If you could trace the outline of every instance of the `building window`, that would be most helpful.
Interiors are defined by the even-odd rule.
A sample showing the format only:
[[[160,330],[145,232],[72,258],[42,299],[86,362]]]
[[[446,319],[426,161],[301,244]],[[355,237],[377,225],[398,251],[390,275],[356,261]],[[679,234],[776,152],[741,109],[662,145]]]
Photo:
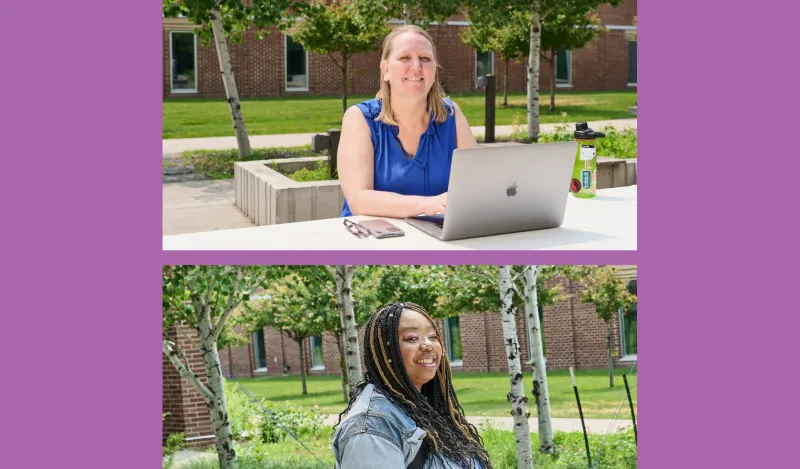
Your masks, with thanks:
[[[637,85],[637,41],[628,41],[628,77],[627,81],[629,86],[633,86]]]
[[[286,42],[286,49],[285,66],[286,72],[285,89],[287,92],[292,91],[308,91],[308,56],[307,52],[302,45],[293,41],[289,35],[285,36]]]
[[[634,304],[628,309],[627,314],[620,314],[620,320],[621,342],[623,359],[634,360],[637,358],[637,304]],[[633,294],[637,294],[637,279],[629,280],[628,287],[628,291]]]
[[[170,63],[171,89],[172,93],[197,93],[196,40],[194,33],[190,32],[173,32],[170,32]]]
[[[532,363],[533,359],[533,339],[531,330],[526,315],[526,327],[527,349],[528,363]],[[543,353],[546,357],[546,346],[544,330],[543,311],[543,307],[541,303],[537,304],[540,327],[540,335],[542,343]]]
[[[559,50],[556,55],[556,86],[572,86],[571,76],[572,62],[572,55],[571,50]]]
[[[460,329],[459,316],[445,318],[444,322],[445,328],[445,345],[447,349],[449,361],[450,360],[452,366],[461,366],[463,362],[462,343]]]
[[[488,75],[494,75],[494,54],[490,51],[481,53],[476,51],[476,66],[475,71],[476,75],[476,81],[475,85],[478,89],[478,84],[477,82],[478,78]]]
[[[311,360],[312,370],[324,370],[323,351],[323,345],[321,336],[311,336],[310,340],[311,346]]]
[[[267,364],[265,344],[264,335],[263,329],[257,331],[253,333],[254,357],[256,371],[267,371]]]

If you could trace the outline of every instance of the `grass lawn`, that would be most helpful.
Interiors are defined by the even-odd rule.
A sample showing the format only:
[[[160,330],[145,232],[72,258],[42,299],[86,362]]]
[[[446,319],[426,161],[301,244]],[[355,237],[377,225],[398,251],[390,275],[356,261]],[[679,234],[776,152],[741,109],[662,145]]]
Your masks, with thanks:
[[[275,401],[289,401],[296,405],[318,405],[323,413],[338,414],[346,405],[342,399],[340,378],[336,376],[312,376],[307,379],[308,394],[302,397],[300,376],[286,376],[271,378],[238,379],[243,385],[257,396]],[[476,416],[509,416],[510,404],[505,400],[510,386],[508,375],[504,373],[459,373],[454,375],[454,386],[459,400],[467,415]],[[612,418],[619,400],[623,399],[618,419],[629,419],[630,415],[621,374],[624,370],[617,370],[615,377],[615,388],[609,388],[607,370],[581,370],[576,373],[584,416],[588,418]],[[577,418],[579,415],[568,371],[552,371],[547,374],[552,416],[558,418]],[[528,371],[524,381],[525,390],[529,397],[529,410],[535,416],[535,405],[531,396],[532,378]],[[634,405],[637,397],[635,377],[628,377]]]
[[[323,466],[296,441],[288,437],[283,442],[253,446],[241,445],[236,446],[237,459],[240,469],[319,469]],[[582,434],[578,432],[555,432],[554,441],[559,451],[559,456],[555,457],[538,453],[538,434],[531,434],[532,448],[534,452],[534,467],[538,469],[564,469],[585,468],[587,465]],[[601,453],[598,468],[607,469],[636,469],[637,456],[632,431],[610,435]],[[479,429],[493,467],[497,469],[517,469],[515,437],[513,432],[488,429]],[[313,454],[320,458],[327,467],[333,467],[335,462],[330,443],[330,436],[326,435],[319,438],[305,438],[301,439]],[[217,459],[193,462],[185,465],[181,469],[219,469]],[[589,438],[592,458],[596,458],[604,436],[591,434]]]
[[[341,97],[299,96],[295,97],[242,99],[242,108],[249,135],[323,132],[341,126]],[[221,98],[208,99],[202,98],[192,99],[165,99],[162,106],[162,139],[179,138],[233,136],[231,120],[226,101]],[[628,107],[634,105],[637,99],[636,91],[610,91],[606,92],[556,92],[556,112],[548,112],[549,98],[545,93],[540,96],[541,123],[562,123],[562,112],[568,113],[567,122],[628,118],[634,117],[628,112]],[[515,114],[521,126],[527,122],[526,93],[509,93],[508,108],[499,107],[503,96],[499,92],[497,96],[496,125],[513,125]],[[472,126],[484,125],[484,92],[454,94],[450,96],[461,108]],[[348,97],[348,106],[371,98],[375,95],[358,95]]]

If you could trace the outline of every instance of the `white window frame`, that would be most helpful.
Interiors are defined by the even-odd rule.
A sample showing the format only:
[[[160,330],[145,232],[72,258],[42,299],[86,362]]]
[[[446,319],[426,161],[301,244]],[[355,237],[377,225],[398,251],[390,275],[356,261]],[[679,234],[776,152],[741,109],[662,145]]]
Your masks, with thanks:
[[[449,323],[450,318],[444,318],[445,342],[448,353],[452,353],[450,332]],[[458,360],[451,360],[450,365],[455,367],[459,367],[463,366],[463,336],[462,339],[462,358]],[[460,317],[459,319],[459,331],[460,329]],[[447,359],[450,359],[449,355]]]
[[[572,82],[573,74],[573,57],[572,50],[566,50],[567,60],[568,61],[567,65],[568,77],[567,82],[563,82],[559,83],[556,76],[556,88],[570,88],[573,86]],[[558,55],[557,53],[553,65],[557,70]]]
[[[265,346],[264,342],[258,340],[258,332],[261,332],[263,336],[263,329],[260,331],[253,331],[252,335],[254,350],[253,348],[254,363],[256,367],[253,371],[260,372],[264,372],[268,371],[267,363],[268,363]],[[258,353],[256,347],[260,347],[264,348],[264,367],[258,367]]]
[[[478,51],[475,49],[474,64],[475,88],[478,89],[478,79],[480,78],[478,75]],[[490,58],[490,70],[488,74],[493,75],[495,74],[494,66],[495,60],[494,51],[488,51]]]
[[[169,46],[170,50],[169,57],[169,70],[170,92],[173,94],[194,94],[198,93],[198,79],[199,79],[197,71],[198,67],[197,44],[197,37],[193,31],[170,31],[169,40]],[[177,34],[192,34],[193,38],[194,54],[194,69],[195,89],[174,89],[173,86],[174,79],[173,72],[173,34]]]
[[[325,370],[324,361],[324,352],[322,336],[314,336],[310,336],[309,341],[310,347],[311,371],[318,371]],[[319,337],[319,345],[323,353],[323,364],[314,364],[314,356],[315,338]]]
[[[630,40],[627,42],[637,42],[637,82],[638,82],[638,41]],[[629,81],[627,84],[628,87],[637,87],[638,85],[638,83],[630,83]],[[630,61],[630,55],[628,55],[628,61]],[[630,66],[629,62],[628,64],[628,68]]]
[[[306,88],[288,87],[288,41],[289,35],[284,33],[284,75],[283,73],[284,81],[284,88],[285,92],[308,92],[310,83],[309,56],[308,50],[304,46],[305,58],[306,80]]]
[[[624,313],[621,308],[618,312],[619,319],[620,343],[620,351],[621,355],[620,362],[634,362],[638,361],[638,354],[624,354],[626,347],[625,342],[624,319]],[[620,276],[629,282],[638,278],[635,276],[630,277],[625,276]],[[637,325],[637,333],[638,331],[638,323]],[[638,314],[637,316],[637,322],[638,320]]]

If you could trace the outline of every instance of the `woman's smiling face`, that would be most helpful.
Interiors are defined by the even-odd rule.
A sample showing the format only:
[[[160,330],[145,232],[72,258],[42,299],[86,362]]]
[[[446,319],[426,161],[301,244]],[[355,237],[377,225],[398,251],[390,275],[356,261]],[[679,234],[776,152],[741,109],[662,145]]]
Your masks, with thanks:
[[[421,313],[408,309],[404,309],[400,317],[398,326],[400,350],[406,371],[412,383],[417,389],[421,390],[422,385],[433,379],[441,362],[443,348],[433,324]]]
[[[428,92],[434,84],[436,73],[436,63],[432,44],[423,35],[412,32],[405,32],[392,39],[389,56],[380,62],[383,73],[383,79],[389,82],[393,94],[398,92],[402,94],[427,96]]]

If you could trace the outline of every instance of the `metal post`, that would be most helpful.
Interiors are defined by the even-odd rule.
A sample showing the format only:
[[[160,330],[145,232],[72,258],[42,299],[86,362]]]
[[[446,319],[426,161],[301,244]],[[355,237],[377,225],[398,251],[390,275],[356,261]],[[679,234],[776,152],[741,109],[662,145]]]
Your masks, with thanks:
[[[485,143],[495,143],[495,107],[496,85],[496,77],[493,75],[486,75],[487,81],[485,101]]]
[[[638,436],[637,431],[636,418],[633,405],[630,391],[626,374],[623,372],[623,379],[626,391],[630,409],[632,418],[635,441],[638,446]]]
[[[338,167],[338,150],[340,138],[341,131],[338,129],[330,129],[328,133],[330,137],[330,148],[328,149],[329,161],[328,160],[329,167],[329,171],[328,178],[333,181],[334,177],[334,174]]]
[[[588,462],[590,468],[592,464],[589,445],[588,436],[585,425],[584,417],[583,415],[577,386],[573,370],[573,367],[569,367],[570,374],[577,403],[580,417],[582,425],[583,431]]]

